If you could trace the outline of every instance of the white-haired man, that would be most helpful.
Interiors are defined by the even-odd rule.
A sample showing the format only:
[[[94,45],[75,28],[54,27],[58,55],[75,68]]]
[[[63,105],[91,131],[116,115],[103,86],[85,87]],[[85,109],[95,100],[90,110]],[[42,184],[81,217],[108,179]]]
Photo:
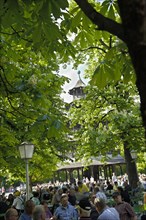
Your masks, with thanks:
[[[45,220],[46,219],[46,215],[45,210],[43,205],[36,205],[33,211],[33,216],[32,214],[33,220]]]
[[[99,215],[98,220],[120,220],[119,215],[116,209],[115,208],[111,208],[107,206],[105,200],[102,198],[95,198],[95,199],[94,203],[97,211],[98,211]]]

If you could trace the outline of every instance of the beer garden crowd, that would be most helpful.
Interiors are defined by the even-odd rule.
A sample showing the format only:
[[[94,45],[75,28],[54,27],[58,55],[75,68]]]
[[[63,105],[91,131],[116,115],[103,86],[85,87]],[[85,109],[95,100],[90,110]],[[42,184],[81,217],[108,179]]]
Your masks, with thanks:
[[[127,173],[122,176],[118,177],[113,172],[112,179],[108,180],[103,180],[94,181],[92,176],[89,181],[88,177],[81,180],[75,179],[71,182],[62,182],[58,181],[51,183],[37,184],[33,189],[32,194],[29,200],[25,201],[26,193],[17,189],[6,197],[4,192],[0,196],[0,220],[33,220],[79,220],[129,220],[146,219],[146,174],[139,174],[139,181],[137,184],[137,188],[133,189],[129,185]]]

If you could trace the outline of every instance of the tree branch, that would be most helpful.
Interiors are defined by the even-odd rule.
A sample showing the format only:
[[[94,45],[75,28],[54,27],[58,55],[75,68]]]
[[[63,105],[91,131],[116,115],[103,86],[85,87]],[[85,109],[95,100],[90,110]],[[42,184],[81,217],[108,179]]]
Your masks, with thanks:
[[[2,77],[2,74],[0,74],[0,77],[1,81],[3,84],[5,88],[6,93],[9,92],[7,93],[11,94],[15,93],[13,94],[17,93],[21,93],[17,91],[15,91],[9,90],[8,86],[6,85],[8,85],[13,89],[12,85],[9,83],[4,73]],[[3,68],[2,70],[4,70]],[[4,77],[3,78],[3,76],[4,76]]]
[[[17,112],[21,115],[26,118],[28,118],[33,119],[24,114],[20,111],[19,112],[19,108],[15,108],[12,103],[12,101],[9,96],[10,91],[9,90],[1,74],[0,73],[0,78],[4,86],[6,94],[6,97],[12,109]]]
[[[80,51],[85,51],[91,49],[97,49],[103,51],[105,53],[106,53],[106,49],[105,51],[104,49],[97,46],[90,46],[90,47],[83,49]]]
[[[18,32],[15,31],[12,33],[5,32],[1,31],[0,33],[3,34],[8,35],[12,35],[16,34],[19,35],[17,34],[21,33],[25,31],[16,31]]]
[[[19,35],[20,31],[16,31],[12,25],[11,27],[14,32],[14,34],[18,35],[17,36],[25,41],[32,43],[32,41],[25,38],[21,36],[20,37],[20,33]],[[23,32],[23,31],[22,30],[22,32]]]
[[[101,39],[100,40],[99,39],[100,43],[108,49],[110,49],[108,45]]]
[[[116,36],[125,42],[125,38],[123,29],[122,25],[111,19],[107,18],[95,10],[92,6],[88,1],[89,0],[74,0],[85,14],[94,24],[98,26],[98,29],[109,32],[110,33]]]

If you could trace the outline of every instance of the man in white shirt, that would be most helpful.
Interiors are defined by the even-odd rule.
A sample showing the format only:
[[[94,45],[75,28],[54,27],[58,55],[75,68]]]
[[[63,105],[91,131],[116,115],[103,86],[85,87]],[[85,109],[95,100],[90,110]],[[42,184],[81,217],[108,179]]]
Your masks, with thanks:
[[[116,209],[115,208],[111,208],[107,206],[104,199],[100,198],[95,198],[95,199],[94,203],[97,211],[98,211],[99,215],[98,220],[120,220],[119,215]]]
[[[114,172],[112,175],[112,181],[113,183],[117,181],[117,178]]]
[[[15,198],[12,205],[12,208],[15,208],[18,212],[19,216],[24,210],[24,200],[21,195],[20,191],[16,191],[15,194],[14,192]]]

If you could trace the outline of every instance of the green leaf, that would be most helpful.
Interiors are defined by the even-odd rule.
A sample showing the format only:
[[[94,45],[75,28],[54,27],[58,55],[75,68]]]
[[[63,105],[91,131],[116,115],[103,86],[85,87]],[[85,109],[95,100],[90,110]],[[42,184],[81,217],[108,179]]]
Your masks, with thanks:
[[[82,14],[82,22],[83,28],[84,30],[89,32],[90,28],[92,24],[91,20],[83,13]]]
[[[32,2],[31,0],[27,0],[26,2],[26,0],[22,0],[24,4],[27,4],[25,5],[30,6]]]
[[[85,37],[91,46],[92,44],[93,46],[94,42],[93,35],[87,32],[85,32]]]
[[[59,5],[61,9],[66,9],[69,5],[68,1],[66,0],[58,0],[57,2]]]
[[[43,25],[43,29],[46,36],[49,41],[50,41],[54,40],[58,38],[59,35],[60,37],[59,28],[57,27],[58,26],[53,23],[49,24],[45,23]]]
[[[40,26],[39,23],[37,27],[34,27],[34,30],[32,36],[32,40],[33,38],[34,43],[40,42],[41,38],[42,29],[41,28],[41,24]]]
[[[80,10],[79,6],[78,6],[74,7],[74,8],[70,10],[71,15],[76,14],[76,12]]]
[[[95,85],[99,87],[101,89],[102,87],[103,89],[106,84],[107,83],[105,77],[103,73],[104,73],[103,68],[103,66],[98,66],[94,72],[93,76],[91,82],[90,80],[91,85]]]
[[[121,79],[121,70],[119,65],[117,61],[114,66],[114,71],[115,81],[117,81]]]
[[[112,4],[109,9],[108,16],[110,18],[114,20],[115,20],[115,14],[114,9]]]
[[[51,0],[52,8],[52,12],[54,16],[56,19],[59,18],[61,13],[60,6],[58,3],[60,2],[58,1]],[[65,1],[66,1],[67,0],[65,0]]]
[[[46,1],[42,6],[42,7],[39,12],[39,13],[41,17],[44,22],[49,22],[51,16],[52,10],[52,6],[50,1]]]
[[[5,4],[5,0],[1,0],[0,3],[0,16],[3,16],[4,15],[6,11],[4,5],[5,7],[6,2]]]
[[[106,15],[108,10],[109,5],[108,5],[106,1],[103,1],[102,6],[100,12],[101,14]]]
[[[3,15],[2,19],[1,17],[2,21],[2,25],[6,28],[9,27],[13,24],[14,24],[18,26],[19,25],[23,22],[23,19],[21,14],[21,10],[18,4],[17,0],[8,0],[4,5],[6,6],[4,7],[3,8],[3,12],[1,12]]]
[[[79,26],[79,24],[81,21],[82,15],[82,11],[80,10],[74,17],[72,20],[72,28]]]

